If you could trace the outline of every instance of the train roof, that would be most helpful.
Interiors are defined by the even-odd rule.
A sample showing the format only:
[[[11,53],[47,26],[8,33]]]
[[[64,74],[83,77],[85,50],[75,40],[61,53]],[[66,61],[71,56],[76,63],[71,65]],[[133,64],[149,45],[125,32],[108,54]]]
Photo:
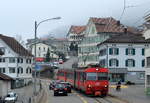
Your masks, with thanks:
[[[81,69],[75,70],[80,72],[82,71],[87,72],[108,72],[108,69],[107,68],[95,67],[91,67],[86,69]]]

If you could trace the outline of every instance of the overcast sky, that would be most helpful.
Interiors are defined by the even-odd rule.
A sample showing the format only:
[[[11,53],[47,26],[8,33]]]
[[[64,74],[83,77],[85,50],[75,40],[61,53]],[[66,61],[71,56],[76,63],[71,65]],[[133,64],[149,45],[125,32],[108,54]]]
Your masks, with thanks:
[[[115,18],[115,19],[119,19],[123,10],[124,0],[0,0],[0,34],[3,34],[11,36],[20,35],[25,39],[32,38],[34,37],[34,23],[35,19],[38,22],[45,19],[49,18],[58,17],[58,16],[62,17],[62,19],[53,21],[46,22],[40,25],[38,29],[38,36],[40,37],[42,36],[50,33],[54,36],[60,37],[64,36],[71,25],[85,25],[90,17],[109,17],[111,16]],[[126,9],[124,14],[121,20],[121,22],[127,25],[135,26],[139,25],[140,22],[135,23],[136,21],[140,21],[144,15],[148,10],[150,13],[150,0],[126,0],[126,5],[129,6],[135,6]]]

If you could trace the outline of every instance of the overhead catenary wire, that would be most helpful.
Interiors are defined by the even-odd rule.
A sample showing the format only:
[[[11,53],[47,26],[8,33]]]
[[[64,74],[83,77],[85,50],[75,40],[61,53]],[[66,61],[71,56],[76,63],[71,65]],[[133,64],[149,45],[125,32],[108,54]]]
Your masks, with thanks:
[[[123,10],[119,19],[120,20],[121,20],[125,12],[126,8],[126,0],[124,0],[124,3]]]

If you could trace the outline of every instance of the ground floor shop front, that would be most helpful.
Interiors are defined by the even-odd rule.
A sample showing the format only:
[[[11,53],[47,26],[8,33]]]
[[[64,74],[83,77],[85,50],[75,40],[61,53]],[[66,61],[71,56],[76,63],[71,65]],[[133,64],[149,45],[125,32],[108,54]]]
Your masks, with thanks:
[[[110,82],[119,82],[117,81],[125,82],[129,81],[136,84],[144,84],[145,78],[145,71],[130,71],[126,68],[109,68],[109,78]]]

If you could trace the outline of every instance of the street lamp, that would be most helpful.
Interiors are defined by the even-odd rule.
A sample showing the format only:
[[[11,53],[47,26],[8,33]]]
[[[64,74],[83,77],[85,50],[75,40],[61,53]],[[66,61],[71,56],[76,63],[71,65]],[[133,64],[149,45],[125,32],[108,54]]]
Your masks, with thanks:
[[[41,24],[48,21],[53,20],[58,20],[62,18],[60,17],[57,17],[53,18],[47,19],[40,21],[42,22],[37,23],[37,21],[35,21],[35,46],[34,51],[35,57],[34,55],[35,60],[34,58],[35,62],[35,66],[36,64],[36,49],[37,35],[37,30],[40,25]],[[36,70],[35,68],[34,77],[34,95],[36,95]]]

